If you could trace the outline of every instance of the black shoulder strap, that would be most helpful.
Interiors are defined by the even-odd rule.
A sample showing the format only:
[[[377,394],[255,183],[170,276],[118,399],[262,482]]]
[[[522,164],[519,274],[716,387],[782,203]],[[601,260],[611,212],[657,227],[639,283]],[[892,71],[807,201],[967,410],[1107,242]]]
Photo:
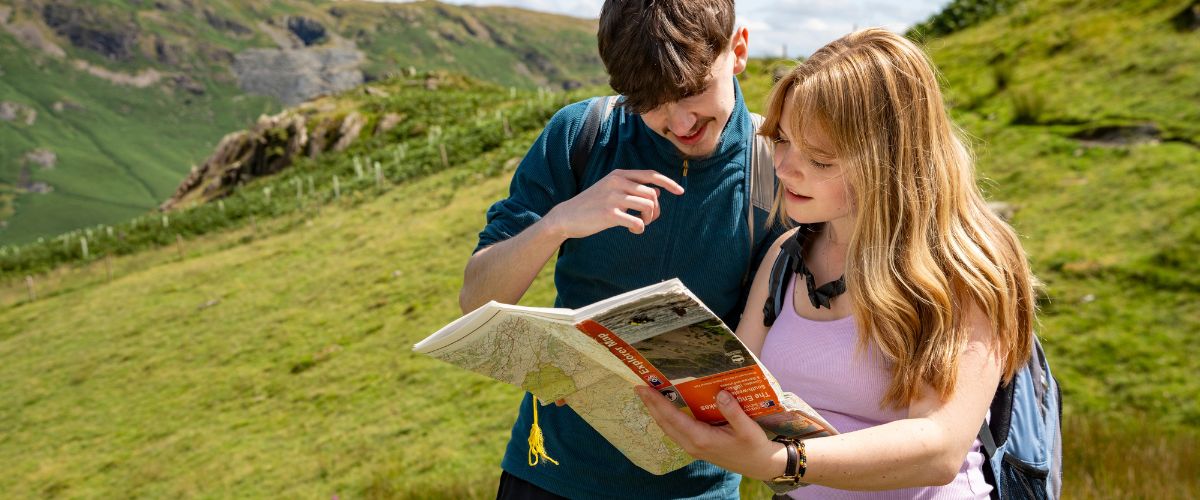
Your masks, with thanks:
[[[596,97],[588,104],[582,128],[575,139],[570,155],[570,165],[578,192],[582,186],[583,178],[591,152],[596,140],[603,122],[611,113],[617,96]]]
[[[772,266],[769,278],[769,295],[764,306],[764,325],[770,328],[783,310],[787,286],[794,272],[794,257],[797,253],[797,249],[793,248],[803,245],[797,238],[789,238],[783,242]],[[807,228],[801,227],[797,231],[805,231]]]

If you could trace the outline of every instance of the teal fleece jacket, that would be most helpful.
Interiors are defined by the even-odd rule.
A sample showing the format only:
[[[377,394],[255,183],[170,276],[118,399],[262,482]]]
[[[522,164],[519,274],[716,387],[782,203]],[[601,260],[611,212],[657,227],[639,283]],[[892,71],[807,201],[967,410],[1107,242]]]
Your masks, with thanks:
[[[748,214],[750,146],[753,139],[753,126],[740,89],[735,83],[736,104],[713,155],[703,159],[690,159],[686,177],[683,173],[683,158],[669,141],[648,128],[640,117],[618,107],[600,128],[580,189],[569,166],[569,153],[580,130],[589,100],[568,105],[555,114],[514,173],[508,198],[495,203],[487,213],[487,225],[480,234],[476,251],[514,236],[542,218],[549,210],[616,169],[653,169],[675,180],[686,190],[680,197],[664,191],[660,197],[661,215],[640,236],[618,226],[585,238],[567,240],[555,266],[556,307],[577,308],[611,296],[677,277],[730,326],[735,328],[752,275],[769,245],[782,233],[778,227],[768,228],[766,211],[754,209],[755,241],[750,243]],[[544,461],[532,467],[527,464],[528,436],[532,421],[531,395],[525,394],[502,464],[503,469],[544,489],[569,498],[737,498],[740,477],[701,460],[659,477],[635,466],[567,406],[539,406],[538,416],[547,452],[559,465]]]

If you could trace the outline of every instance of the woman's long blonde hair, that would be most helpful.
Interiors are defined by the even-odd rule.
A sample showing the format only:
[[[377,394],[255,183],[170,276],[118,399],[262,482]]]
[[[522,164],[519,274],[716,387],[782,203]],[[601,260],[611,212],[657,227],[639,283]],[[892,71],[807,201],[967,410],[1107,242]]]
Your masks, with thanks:
[[[892,381],[881,404],[904,407],[919,396],[926,383],[944,400],[954,391],[959,356],[969,337],[963,315],[973,301],[990,321],[1005,368],[1003,379],[1008,382],[1031,354],[1035,311],[1034,282],[1025,254],[1014,231],[990,210],[975,182],[973,159],[947,114],[933,66],[927,55],[909,40],[883,29],[865,29],[848,35],[823,47],[777,82],[769,100],[767,118],[760,133],[775,137],[782,113],[792,113],[794,129],[786,132],[798,141],[806,124],[821,123],[831,139],[849,184],[855,219],[846,262],[846,282],[863,347],[872,340],[893,365]],[[777,193],[774,213],[782,213],[782,193]],[[788,96],[793,106],[783,109]]]

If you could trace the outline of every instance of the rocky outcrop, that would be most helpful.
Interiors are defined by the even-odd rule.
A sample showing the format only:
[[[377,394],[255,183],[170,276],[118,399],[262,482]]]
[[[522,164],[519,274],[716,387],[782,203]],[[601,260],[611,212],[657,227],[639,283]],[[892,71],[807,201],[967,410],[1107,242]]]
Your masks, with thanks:
[[[65,2],[56,2],[42,6],[42,17],[45,24],[59,35],[69,40],[72,45],[99,53],[110,59],[124,61],[132,59],[137,51],[137,26],[130,21],[102,16],[96,9]]]
[[[367,123],[367,119],[355,111],[342,118],[326,117],[316,124],[311,134],[307,131],[313,115],[329,111],[317,104],[308,104],[299,108],[271,116],[262,116],[251,129],[228,134],[220,142],[211,156],[198,167],[194,167],[172,196],[159,206],[163,210],[170,210],[227,196],[238,185],[255,178],[274,174],[288,167],[301,155],[315,156],[329,149],[344,150],[358,139]]]
[[[206,94],[206,87],[201,83],[186,75],[177,75],[172,78],[172,82],[176,88],[198,96]]]
[[[286,25],[289,31],[302,41],[305,46],[312,46],[320,43],[326,40],[326,30],[324,26],[317,21],[312,19],[300,16],[291,16],[286,19]]]
[[[27,126],[31,126],[36,122],[37,116],[37,111],[29,106],[19,103],[7,101],[2,101],[0,104],[0,121],[22,123]]]
[[[205,9],[203,13],[206,22],[215,29],[241,36],[250,35],[254,32],[249,28],[237,22],[224,17],[209,9]]]
[[[334,144],[332,149],[335,151],[343,151],[349,147],[357,138],[366,124],[366,118],[356,111],[351,113],[343,119],[341,125],[338,129],[338,139]]]
[[[23,46],[28,49],[37,51],[60,59],[66,55],[65,51],[42,33],[38,26],[28,21],[9,23],[9,16],[11,12],[11,7],[4,6],[1,11],[4,15],[0,16],[0,25]]]
[[[379,121],[375,130],[375,135],[377,135],[388,132],[404,120],[406,116],[394,113],[386,113]]]
[[[292,50],[276,49],[250,49],[237,54],[233,66],[240,88],[246,92],[275,97],[286,105],[294,105],[317,96],[337,93],[363,84],[363,74],[359,66],[364,62],[364,55],[356,49],[343,47],[329,47]]]
[[[1085,145],[1094,146],[1100,146],[1117,147],[1148,143],[1158,143],[1162,137],[1162,132],[1155,123],[1141,123],[1129,125],[1105,125],[1087,128],[1069,136],[1079,141]]]
[[[153,46],[153,57],[155,61],[173,67],[179,66],[186,59],[186,52],[182,47],[168,42],[159,36],[155,35]]]
[[[54,191],[53,186],[43,181],[33,181],[31,172],[28,165],[23,165],[19,171],[16,186],[19,189],[29,193],[42,194],[47,194]]]
[[[22,158],[22,163],[39,165],[43,170],[55,168],[57,161],[57,154],[50,150],[43,148],[39,148],[27,152]]]

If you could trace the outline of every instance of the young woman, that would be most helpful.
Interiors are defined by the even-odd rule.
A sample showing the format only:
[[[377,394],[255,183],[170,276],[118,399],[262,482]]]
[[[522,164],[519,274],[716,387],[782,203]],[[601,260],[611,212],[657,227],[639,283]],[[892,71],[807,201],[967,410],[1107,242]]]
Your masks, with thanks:
[[[690,454],[752,478],[771,481],[799,470],[787,460],[806,457],[803,481],[812,485],[790,493],[798,498],[986,498],[990,490],[980,470],[983,460],[976,437],[1000,380],[1009,380],[1031,353],[1035,306],[1032,278],[1023,249],[1012,229],[990,211],[975,183],[973,160],[949,119],[930,59],[909,40],[880,28],[855,32],[820,49],[778,82],[771,95],[763,132],[776,139],[775,161],[780,184],[774,211],[800,224],[777,241],[756,275],[738,333],[787,390],[798,394],[823,414],[842,434],[790,445],[770,440],[725,391],[718,396],[718,405],[731,425],[708,426],[679,411],[653,390],[637,390],[662,428]],[[762,308],[768,297],[770,265],[781,251],[794,253],[796,264],[779,316],[768,330]]]

